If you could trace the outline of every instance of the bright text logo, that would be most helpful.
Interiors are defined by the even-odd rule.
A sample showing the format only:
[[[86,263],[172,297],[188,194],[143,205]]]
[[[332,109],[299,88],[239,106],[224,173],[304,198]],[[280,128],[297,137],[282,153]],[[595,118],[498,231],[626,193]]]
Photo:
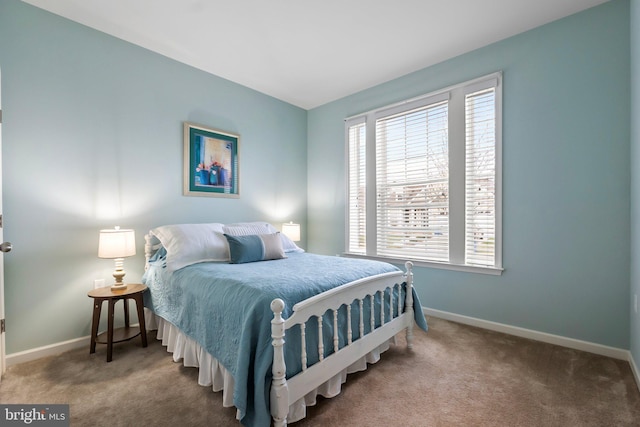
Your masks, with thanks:
[[[57,404],[55,405],[0,405],[0,425],[5,426],[29,425],[42,426],[69,426],[69,405],[63,405]]]

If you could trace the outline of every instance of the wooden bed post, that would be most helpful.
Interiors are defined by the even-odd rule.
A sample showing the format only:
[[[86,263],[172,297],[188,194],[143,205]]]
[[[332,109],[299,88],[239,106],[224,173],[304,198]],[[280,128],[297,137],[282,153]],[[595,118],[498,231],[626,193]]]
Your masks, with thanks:
[[[413,349],[413,326],[415,321],[414,319],[413,296],[413,271],[412,273],[413,264],[410,260],[405,263],[406,271],[405,275],[406,277],[406,298],[405,303],[406,309],[406,313],[408,313],[408,324],[406,332],[406,336],[407,346],[409,349]]]
[[[270,306],[274,316],[271,322],[273,354],[272,377],[272,382],[270,394],[270,409],[275,427],[283,427],[287,425],[287,418],[289,407],[289,396],[288,387],[286,379],[286,368],[284,354],[285,321],[282,317],[282,312],[285,306],[284,301],[278,298],[273,300]]]

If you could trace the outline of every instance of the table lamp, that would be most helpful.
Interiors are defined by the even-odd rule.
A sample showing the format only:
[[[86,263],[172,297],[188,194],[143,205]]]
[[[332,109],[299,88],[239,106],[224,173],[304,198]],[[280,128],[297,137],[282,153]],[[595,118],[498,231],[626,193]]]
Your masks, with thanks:
[[[282,233],[290,239],[295,242],[300,241],[300,224],[296,224],[290,221],[289,223],[284,223],[282,226]]]
[[[131,229],[121,229],[117,226],[113,229],[106,229],[100,230],[98,256],[100,258],[115,259],[115,270],[113,274],[116,283],[111,286],[111,290],[121,290],[126,289],[127,285],[123,283],[123,278],[125,274],[123,267],[123,262],[125,257],[136,255],[135,240],[135,232]]]

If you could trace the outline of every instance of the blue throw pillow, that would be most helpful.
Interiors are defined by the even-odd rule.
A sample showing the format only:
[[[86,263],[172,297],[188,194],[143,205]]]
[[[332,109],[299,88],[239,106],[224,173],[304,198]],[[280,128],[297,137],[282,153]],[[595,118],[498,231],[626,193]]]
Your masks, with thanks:
[[[285,258],[282,242],[278,233],[272,234],[251,235],[239,236],[232,236],[224,233],[229,245],[231,263],[237,264],[244,263]]]

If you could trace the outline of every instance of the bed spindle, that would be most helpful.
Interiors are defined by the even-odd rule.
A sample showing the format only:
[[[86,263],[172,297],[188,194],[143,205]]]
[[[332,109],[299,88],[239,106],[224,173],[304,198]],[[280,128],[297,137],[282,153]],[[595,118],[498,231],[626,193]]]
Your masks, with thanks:
[[[318,347],[319,361],[322,361],[324,358],[324,354],[323,333],[322,335],[323,327],[323,320],[322,315],[318,316],[317,315],[318,325]]]
[[[370,304],[371,308],[370,317],[370,328],[371,326],[370,332],[373,332],[375,329],[375,314],[374,316],[375,310],[374,302],[375,298],[375,293],[374,293],[370,295]]]
[[[338,311],[337,309],[333,309],[333,337],[334,349],[334,353],[337,353],[339,349],[338,324]]]
[[[347,334],[347,345],[350,345],[352,342],[352,335],[351,316],[351,304],[350,304],[348,305],[347,306],[347,323],[348,327]]]
[[[406,284],[406,298],[405,302],[406,312],[409,318],[414,320],[413,297],[413,274],[412,270],[413,264],[410,260],[405,263],[406,271],[405,278]],[[406,335],[407,347],[412,350],[413,346],[413,326],[415,322],[412,320],[408,323],[406,330]]]
[[[382,291],[379,291],[380,297],[380,324],[382,327],[385,323],[385,294],[384,290],[380,290]]]
[[[304,372],[307,368],[307,362],[306,341],[306,326],[305,322],[300,324],[301,332],[301,359],[302,369]]]
[[[400,316],[402,312],[402,299],[401,297],[402,285],[400,284],[397,285],[398,290],[397,307],[397,316]]]
[[[359,303],[359,338],[362,338],[364,335],[364,323],[363,304],[363,300],[364,299],[360,298],[358,299]]]

